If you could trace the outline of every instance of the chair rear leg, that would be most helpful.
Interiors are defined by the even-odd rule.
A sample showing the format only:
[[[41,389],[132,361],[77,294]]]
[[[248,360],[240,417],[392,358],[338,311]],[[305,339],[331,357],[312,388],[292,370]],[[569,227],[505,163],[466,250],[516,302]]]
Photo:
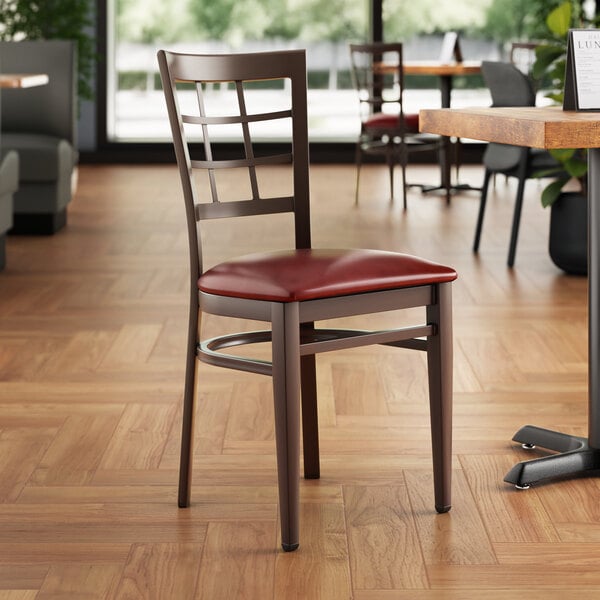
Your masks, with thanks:
[[[183,409],[182,432],[179,475],[178,507],[184,508],[190,506],[193,453],[194,424],[195,408],[197,361],[197,353],[199,322],[199,315],[197,303],[193,297],[189,317],[188,338],[187,343],[185,380],[183,402]],[[195,289],[192,293],[197,295]]]
[[[403,210],[407,211],[407,186],[408,188],[406,181],[406,165],[404,161],[401,165],[402,176],[403,196]]]
[[[309,355],[301,357],[301,389],[302,411],[303,452],[304,462],[304,477],[307,479],[318,479],[320,475],[318,422],[317,388],[316,381],[316,366],[315,355]]]
[[[507,264],[509,267],[513,267],[515,262],[518,237],[524,194],[526,178],[524,174],[519,178],[518,188],[515,202],[509,247],[509,251],[507,260]]]
[[[399,162],[401,167],[402,177],[403,208],[405,212],[407,209],[407,191],[409,187],[407,183],[407,176],[406,176],[408,161],[408,152],[403,143],[397,149],[397,162]],[[390,168],[393,168],[393,163],[392,163]]]
[[[272,308],[272,366],[276,441],[280,515],[282,546],[285,551],[293,551],[299,547],[299,483],[300,471],[299,467],[300,439],[300,387],[301,381],[300,360],[299,310],[298,303],[273,303]]]
[[[390,201],[393,205],[394,201],[394,197],[395,193],[394,188],[394,168],[395,160],[394,162],[393,152],[389,149],[387,156],[387,160],[389,173],[390,187]]]
[[[356,168],[356,176],[355,199],[355,205],[358,205],[359,195],[359,189],[360,175],[362,163],[362,154],[361,145],[359,140],[356,146],[355,158]]]
[[[460,172],[460,168],[462,164],[462,143],[460,138],[456,138],[455,147],[455,173],[456,181],[459,181]]]
[[[491,172],[487,169],[486,169],[482,186],[479,211],[477,221],[473,245],[473,252],[478,252],[482,230],[489,186],[491,176]]]
[[[451,507],[452,435],[453,354],[452,343],[452,306],[451,283],[437,285],[437,303],[427,307],[427,322],[435,326],[436,333],[428,339],[427,353],[429,381],[430,413],[434,482],[435,508],[440,513],[447,512]]]

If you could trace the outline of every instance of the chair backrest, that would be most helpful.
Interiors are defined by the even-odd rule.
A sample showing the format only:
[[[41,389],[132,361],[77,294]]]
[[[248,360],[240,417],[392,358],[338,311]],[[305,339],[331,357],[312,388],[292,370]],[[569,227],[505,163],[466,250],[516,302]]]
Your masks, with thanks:
[[[158,60],[186,208],[193,278],[202,272],[201,238],[198,224],[201,220],[289,212],[294,214],[296,248],[310,248],[310,235],[306,63],[304,50],[218,55],[183,54],[159,50]],[[258,172],[263,165],[289,164],[293,167],[290,195],[264,198],[260,190]],[[289,152],[268,155],[255,153],[252,134],[270,124],[280,129],[291,125]],[[218,182],[228,169],[247,169],[249,180],[249,199],[223,201],[220,197]],[[237,130],[237,139],[241,141],[235,158],[216,158],[220,148],[212,142],[213,132],[233,127]],[[275,80],[282,84],[279,92],[270,92],[269,100],[262,96],[253,103],[248,90],[267,81],[272,88]],[[203,169],[207,174],[207,191],[202,202],[193,173],[194,169]],[[215,88],[214,83],[225,83],[235,89],[229,93]],[[276,110],[268,110],[264,105],[272,100],[277,104]],[[233,107],[226,99],[234,97]]]
[[[17,132],[38,133],[56,136],[69,141],[75,149],[77,145],[77,122],[78,114],[77,91],[77,47],[75,42],[70,40],[30,40],[21,42],[5,41],[0,42],[0,63],[3,73],[46,73],[50,79],[47,85],[15,90],[8,89],[2,90],[1,123],[2,130],[8,132]]]
[[[372,43],[370,44],[350,44],[351,71],[354,86],[358,93],[361,115],[363,121],[375,112],[388,112],[402,116],[403,112],[402,100],[404,82],[402,60],[402,43]],[[381,68],[383,64],[387,65],[385,75]],[[399,118],[399,124],[403,123],[403,119]]]
[[[536,49],[540,42],[512,42],[509,55],[509,62],[514,65],[523,73],[527,75],[531,75],[531,71],[536,58]]]
[[[487,61],[483,61],[481,67],[483,78],[490,91],[492,98],[492,107],[535,106],[535,92],[531,80],[511,63]],[[527,151],[520,147],[501,144],[489,143],[483,157],[484,166],[495,171],[508,171],[517,167],[522,161],[527,159]]]
[[[502,62],[483,61],[481,67],[483,77],[486,84],[490,91],[492,98],[492,106],[499,107],[524,106],[535,106],[536,94],[530,78],[519,70],[514,64]]]
[[[450,31],[445,33],[443,38],[439,56],[439,61],[445,64],[453,61],[460,62],[463,60],[458,33],[454,31]]]

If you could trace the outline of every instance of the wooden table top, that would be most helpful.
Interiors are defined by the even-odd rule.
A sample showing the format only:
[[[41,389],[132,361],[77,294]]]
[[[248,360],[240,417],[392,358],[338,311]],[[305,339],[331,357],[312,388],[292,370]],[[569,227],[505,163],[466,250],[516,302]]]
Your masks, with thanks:
[[[498,107],[447,109],[428,109],[420,111],[419,125],[422,132],[537,148],[600,148],[600,112],[578,112],[564,111],[558,106],[545,107]]]
[[[44,74],[0,74],[0,88],[28,88],[47,84],[49,81],[48,75]]]
[[[471,75],[481,73],[481,61],[467,61],[451,63],[444,63],[437,61],[403,61],[403,69],[405,74],[418,75],[449,76]]]
[[[481,61],[468,61],[448,63],[443,63],[439,61],[403,61],[403,68],[404,74],[417,75],[446,76],[472,75],[481,73]],[[393,72],[397,69],[396,65],[380,63],[378,70],[383,73],[388,73]]]

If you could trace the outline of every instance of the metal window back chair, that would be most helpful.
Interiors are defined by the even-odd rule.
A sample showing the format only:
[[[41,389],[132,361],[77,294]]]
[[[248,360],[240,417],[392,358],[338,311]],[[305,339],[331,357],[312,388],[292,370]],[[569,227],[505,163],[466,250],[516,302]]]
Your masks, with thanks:
[[[400,164],[402,175],[403,209],[407,209],[407,188],[411,186],[406,179],[406,170],[410,153],[435,150],[440,154],[443,150],[440,136],[419,133],[419,113],[408,114],[404,110],[404,90],[403,47],[402,43],[371,43],[369,44],[350,44],[351,71],[354,85],[358,95],[361,123],[360,131],[356,147],[356,182],[355,203],[358,203],[360,177],[363,155],[379,155],[384,157],[389,171],[391,201],[394,202],[394,166]],[[417,187],[425,188],[420,184],[411,184]],[[386,65],[385,74],[380,67]]]
[[[299,543],[300,420],[303,428],[304,474],[306,478],[319,478],[315,353],[371,344],[383,344],[427,351],[428,361],[436,509],[443,513],[450,508],[452,364],[451,315],[451,283],[457,276],[453,269],[404,254],[372,250],[311,250],[309,215],[308,149],[305,51],[291,51],[230,55],[193,55],[160,51],[158,57],[185,203],[189,235],[191,287],[178,505],[185,508],[190,502],[196,359],[215,365],[273,376],[273,389],[282,545],[285,551],[295,550]],[[203,270],[199,220],[283,212],[292,213],[295,227],[295,249],[249,255]],[[426,307],[426,322],[394,331],[316,330],[314,321],[417,306]],[[248,113],[245,90],[247,81],[283,79],[291,83],[280,94],[290,93],[290,108],[270,112]],[[292,123],[291,152],[284,154],[255,157],[250,134],[250,127],[269,120]],[[271,323],[271,330],[230,335],[200,342],[200,315],[204,312]],[[264,165],[291,163],[292,193],[285,197],[261,197],[256,172]],[[247,167],[252,199],[218,201],[215,173],[221,169]],[[237,124],[243,133],[239,159],[215,160],[208,131],[219,124]],[[210,95],[204,83],[234,82],[239,108],[237,115],[217,116],[205,109]],[[272,363],[226,354],[218,350],[244,344],[270,341],[272,345]],[[180,81],[195,83],[198,104],[195,115],[181,114],[177,98]],[[211,201],[199,204],[192,173],[194,169],[207,169]],[[201,129],[205,158],[192,160],[186,139],[189,126]]]

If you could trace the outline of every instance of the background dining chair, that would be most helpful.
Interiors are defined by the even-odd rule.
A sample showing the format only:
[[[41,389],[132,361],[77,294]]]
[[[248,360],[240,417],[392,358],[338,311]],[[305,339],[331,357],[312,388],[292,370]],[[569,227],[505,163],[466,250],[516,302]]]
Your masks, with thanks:
[[[0,270],[4,269],[6,262],[6,238],[7,232],[13,227],[13,197],[18,188],[19,158],[17,152],[11,151],[5,154],[0,161]]]
[[[351,68],[354,87],[358,93],[361,123],[359,136],[356,147],[356,162],[357,168],[355,202],[358,203],[361,166],[364,154],[374,154],[383,156],[388,166],[392,203],[394,199],[394,166],[399,163],[402,171],[403,199],[403,208],[407,209],[407,192],[406,169],[409,153],[421,151],[442,151],[440,137],[427,134],[419,134],[419,113],[405,113],[403,107],[404,79],[402,61],[402,43],[397,43],[350,44]],[[382,63],[393,68],[384,74],[381,69]]]
[[[453,269],[412,256],[377,250],[311,250],[309,194],[305,51],[203,56],[159,51],[158,58],[185,203],[189,236],[191,286],[179,492],[179,506],[188,506],[190,499],[196,359],[215,365],[273,376],[273,388],[282,545],[285,551],[295,550],[299,543],[299,460],[300,424],[302,420],[305,478],[319,478],[315,353],[371,344],[382,344],[427,351],[429,373],[435,504],[440,513],[450,509],[452,364],[451,315],[451,283],[457,276]],[[293,249],[247,255],[203,269],[200,220],[291,212],[290,226],[296,234]],[[418,306],[425,307],[425,322],[398,330],[372,331],[317,329],[314,321]],[[201,314],[206,313],[271,323],[267,331],[233,334],[200,341]],[[291,127],[291,151],[273,155],[255,149],[251,137],[269,120],[280,128]],[[290,164],[290,193],[273,197],[261,194],[262,166]],[[275,99],[285,104],[268,110],[261,101],[253,109],[248,84],[262,80],[289,80]],[[237,126],[241,140],[238,158],[217,159],[218,147],[210,142],[214,128]],[[247,169],[249,199],[224,200],[218,183],[227,180],[227,169]],[[221,353],[222,348],[271,341],[272,362]],[[219,93],[212,93],[205,83],[232,82],[237,103],[236,114]],[[205,169],[208,201],[203,203],[192,172]],[[202,139],[203,155],[194,159],[188,141],[195,133]],[[189,83],[194,85],[198,104],[192,111],[189,107]],[[211,99],[217,99],[217,107],[211,107]]]
[[[509,62],[514,65],[523,73],[531,77],[532,69],[536,59],[536,49],[539,45],[539,42],[530,41],[528,42],[516,42],[511,42],[509,54]]]
[[[473,251],[478,252],[480,243],[490,181],[494,174],[503,174],[517,179],[518,184],[513,215],[507,263],[510,268],[514,266],[523,200],[526,181],[544,170],[555,168],[558,163],[547,151],[504,144],[490,143],[485,150],[483,158],[485,169],[473,246]],[[531,80],[511,63],[483,61],[481,68],[484,80],[490,91],[492,99],[492,106],[498,107],[521,106],[535,106],[536,95]]]

